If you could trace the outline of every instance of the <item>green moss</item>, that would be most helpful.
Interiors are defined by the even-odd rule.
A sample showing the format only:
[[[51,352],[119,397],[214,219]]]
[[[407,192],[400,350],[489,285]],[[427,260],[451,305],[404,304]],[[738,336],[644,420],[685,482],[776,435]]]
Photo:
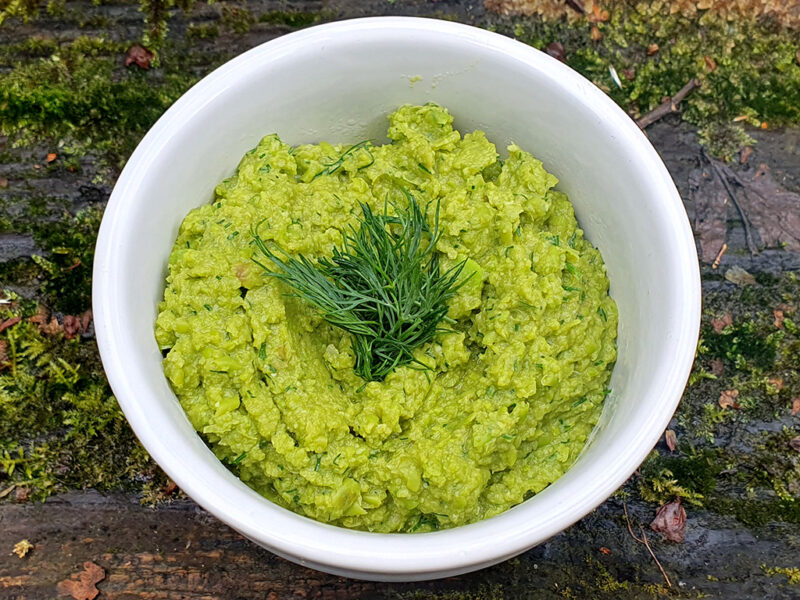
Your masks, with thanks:
[[[778,342],[782,337],[782,332],[776,331],[769,331],[752,321],[747,321],[727,327],[718,334],[707,323],[703,328],[701,336],[706,350],[702,353],[717,358],[721,358],[733,364],[737,369],[744,370],[751,368],[765,369],[774,365],[776,358]]]
[[[0,0],[0,25],[9,18],[17,17],[27,22],[31,18],[36,17],[39,13],[40,6],[38,0]]]
[[[713,492],[716,487],[716,478],[722,468],[719,462],[720,454],[716,449],[691,450],[688,454],[676,455],[663,455],[654,451],[639,470],[638,491],[643,500],[661,505],[678,497],[691,504],[702,505],[704,497]]]
[[[249,32],[253,24],[256,20],[251,11],[247,9],[244,5],[240,6],[224,3],[221,12],[221,24],[231,30],[240,35]]]
[[[144,133],[173,101],[179,97],[197,78],[177,68],[172,71],[158,73],[122,67],[118,58],[124,51],[125,46],[102,38],[80,38],[61,46],[47,58],[7,63],[12,69],[6,73],[0,73],[0,133],[10,136],[18,146],[45,139],[59,140],[78,154],[90,151],[118,164],[124,160]]]
[[[481,586],[477,589],[472,591],[456,591],[434,592],[426,590],[418,590],[405,594],[400,594],[397,596],[403,600],[503,600],[506,596],[504,595],[502,586],[496,585],[490,586]]]
[[[91,486],[97,489],[127,488],[132,489],[163,485],[163,479],[131,432],[105,380],[94,340],[76,337],[68,341],[62,332],[42,333],[37,325],[27,320],[37,312],[37,304],[20,298],[6,291],[0,294],[4,299],[0,307],[0,321],[18,316],[21,320],[0,333],[0,344],[4,357],[0,364],[0,486],[4,490],[13,485],[28,492],[32,498],[42,499],[54,491]]]
[[[269,11],[259,16],[258,21],[264,23],[275,25],[283,25],[292,28],[300,28],[309,26],[331,16],[326,13],[322,12],[292,11]]]
[[[767,567],[766,565],[762,565],[762,569],[768,576],[782,576],[786,577],[789,584],[796,585],[800,585],[800,570],[796,567]]]
[[[797,423],[777,431],[764,427],[763,423],[785,418],[790,414],[793,398],[800,396],[800,376],[796,368],[800,361],[800,332],[793,321],[800,302],[800,284],[794,274],[758,278],[756,285],[741,287],[727,284],[705,295],[702,334],[692,380],[678,409],[676,430],[679,442],[676,452],[670,452],[660,445],[640,468],[635,488],[640,498],[658,505],[678,495],[689,504],[734,517],[750,527],[776,521],[797,523],[800,518],[800,454],[790,447],[789,441],[800,433]],[[739,408],[719,406],[720,395],[727,390],[736,390]],[[784,310],[783,323],[776,322],[773,310]],[[730,315],[730,325],[724,326],[723,315]]]
[[[97,233],[102,217],[104,206],[86,209],[76,215],[37,229],[33,236],[37,245],[46,252],[46,256],[34,256],[33,260],[40,267],[42,283],[40,291],[50,306],[63,313],[81,313],[91,306],[91,274]]]
[[[219,36],[219,29],[216,24],[199,24],[191,23],[187,28],[186,34],[187,38],[194,40],[213,39]]]
[[[591,80],[634,116],[645,114],[661,103],[664,96],[671,96],[693,78],[699,78],[703,87],[692,92],[683,103],[683,118],[702,128],[702,140],[718,155],[730,155],[741,147],[752,143],[739,122],[731,123],[738,116],[753,126],[766,122],[771,126],[800,123],[800,68],[796,56],[799,46],[796,35],[766,22],[730,21],[718,18],[710,12],[690,18],[679,15],[665,15],[662,8],[642,2],[616,3],[610,7],[610,20],[596,24],[602,39],[594,42],[591,37],[591,24],[585,19],[572,24],[565,21],[544,22],[526,18],[498,19],[493,28],[542,49],[554,41],[564,45],[567,63]],[[621,87],[615,83],[610,72],[612,66],[620,76]],[[650,44],[658,44],[658,51],[647,54]]]

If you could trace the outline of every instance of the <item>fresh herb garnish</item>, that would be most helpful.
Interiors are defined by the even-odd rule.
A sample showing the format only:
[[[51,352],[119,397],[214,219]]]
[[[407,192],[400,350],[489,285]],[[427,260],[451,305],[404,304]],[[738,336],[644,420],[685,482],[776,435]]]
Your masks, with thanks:
[[[343,232],[341,247],[334,247],[332,258],[320,258],[315,264],[302,255],[295,259],[278,248],[279,256],[259,237],[257,225],[252,232],[258,250],[277,267],[275,271],[253,258],[267,273],[290,286],[295,295],[318,309],[326,321],[351,333],[355,359],[354,371],[366,381],[381,381],[398,366],[414,364],[423,369],[428,368],[413,356],[414,350],[433,339],[437,333],[444,331],[439,325],[448,311],[447,302],[464,282],[458,281],[466,260],[441,273],[436,246],[440,233],[438,225],[439,207],[437,203],[432,229],[428,224],[425,213],[410,192],[403,190],[408,201],[405,210],[393,205],[395,215],[389,215],[387,205],[382,214],[375,214],[369,206],[361,203],[362,217],[359,227]]]

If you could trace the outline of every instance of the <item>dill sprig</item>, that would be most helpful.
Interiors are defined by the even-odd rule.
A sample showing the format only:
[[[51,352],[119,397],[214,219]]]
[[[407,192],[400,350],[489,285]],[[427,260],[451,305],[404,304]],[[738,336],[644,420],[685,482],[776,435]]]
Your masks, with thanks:
[[[362,215],[358,229],[352,226],[342,234],[341,247],[334,247],[332,257],[319,259],[315,264],[302,254],[294,258],[275,245],[280,256],[259,237],[257,225],[251,232],[258,250],[275,265],[275,271],[253,258],[267,273],[289,285],[295,295],[318,309],[326,321],[352,334],[356,374],[366,381],[381,381],[398,366],[412,364],[419,368],[427,368],[413,356],[414,350],[433,339],[438,332],[446,331],[438,326],[448,312],[447,302],[464,282],[458,282],[465,260],[441,274],[436,246],[439,236],[439,207],[437,203],[432,229],[428,224],[426,214],[408,191],[404,190],[409,205],[403,210],[392,204],[395,214],[389,215],[387,204],[382,215],[374,213],[368,205],[360,203]]]

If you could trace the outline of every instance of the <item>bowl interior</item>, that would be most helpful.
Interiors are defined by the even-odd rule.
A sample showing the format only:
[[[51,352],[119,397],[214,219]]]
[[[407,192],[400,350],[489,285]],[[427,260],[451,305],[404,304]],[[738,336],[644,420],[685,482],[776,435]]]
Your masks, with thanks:
[[[115,189],[101,229],[95,268],[95,309],[100,347],[109,378],[128,419],[151,454],[191,497],[249,537],[286,556],[326,570],[369,577],[407,579],[456,573],[499,561],[549,537],[599,504],[636,468],[662,432],[679,399],[693,355],[699,315],[699,281],[693,240],[675,187],[652,147],[631,121],[596,88],[553,59],[506,38],[464,26],[427,20],[382,18],[336,23],[289,35],[244,54],[199,83],[158,122],[131,158]],[[556,483],[518,507],[488,521],[435,534],[381,536],[348,531],[316,523],[274,506],[244,486],[217,461],[190,426],[166,381],[152,329],[164,285],[166,262],[180,223],[189,210],[211,200],[214,185],[233,172],[241,156],[264,135],[276,131],[287,143],[385,141],[386,115],[401,104],[434,101],[450,109],[461,132],[482,129],[501,152],[512,140],[541,160],[573,202],[581,228],[602,252],[620,314],[619,355],[611,383],[613,391],[593,439],[576,464]]]

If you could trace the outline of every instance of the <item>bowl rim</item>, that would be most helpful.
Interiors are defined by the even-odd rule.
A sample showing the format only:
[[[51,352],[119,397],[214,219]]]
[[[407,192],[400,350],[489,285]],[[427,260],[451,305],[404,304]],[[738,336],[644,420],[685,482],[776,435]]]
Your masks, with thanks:
[[[576,522],[606,500],[636,470],[658,440],[677,406],[693,363],[700,322],[700,274],[693,234],[681,199],[663,162],[642,131],[608,96],[566,65],[521,42],[469,25],[418,17],[369,17],[318,25],[276,38],[235,57],[202,79],[174,103],[147,133],[129,159],[111,194],[98,235],[93,271],[93,306],[97,341],[105,371],[119,403],[139,440],[158,464],[198,504],[247,537],[280,555],[337,573],[353,573],[400,578],[419,575],[442,576],[500,562],[546,540]],[[612,121],[618,136],[637,149],[639,166],[651,174],[661,200],[672,215],[670,222],[682,244],[673,250],[673,258],[686,275],[681,297],[682,323],[674,341],[675,357],[662,382],[661,402],[655,406],[645,428],[629,444],[630,452],[619,463],[607,466],[602,483],[554,506],[545,517],[525,518],[525,503],[490,519],[442,531],[414,534],[381,534],[341,528],[302,517],[267,500],[236,488],[229,479],[187,468],[171,450],[169,441],[161,439],[151,429],[141,404],[143,391],[148,396],[147,385],[130,377],[126,366],[138,351],[115,316],[114,280],[120,277],[114,242],[126,206],[135,201],[140,179],[159,152],[151,150],[170,137],[231,79],[246,76],[248,71],[300,45],[367,32],[400,35],[409,34],[443,36],[484,47],[534,68],[578,97],[595,112]],[[144,402],[163,401],[153,393]]]

